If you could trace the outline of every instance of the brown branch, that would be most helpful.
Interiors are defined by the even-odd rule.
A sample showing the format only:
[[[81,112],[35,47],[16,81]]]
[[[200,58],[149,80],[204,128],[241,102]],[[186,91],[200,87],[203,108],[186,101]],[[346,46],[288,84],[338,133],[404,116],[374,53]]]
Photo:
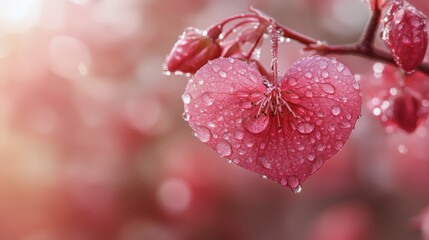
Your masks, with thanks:
[[[380,20],[381,14],[380,10],[376,8],[373,12],[371,18],[366,27],[359,41],[351,44],[333,45],[328,44],[325,42],[315,39],[294,31],[283,25],[277,23],[277,27],[283,31],[283,36],[296,41],[306,46],[303,50],[313,50],[323,55],[328,54],[338,54],[343,55],[350,54],[381,61],[391,64],[396,65],[390,53],[376,48],[374,46],[374,42]],[[419,71],[429,76],[429,64],[422,64],[416,69]]]

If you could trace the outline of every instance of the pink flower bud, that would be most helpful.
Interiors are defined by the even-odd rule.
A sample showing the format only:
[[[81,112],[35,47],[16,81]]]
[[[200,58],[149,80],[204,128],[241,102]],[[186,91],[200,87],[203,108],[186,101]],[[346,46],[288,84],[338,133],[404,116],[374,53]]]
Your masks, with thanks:
[[[214,59],[219,57],[221,53],[221,49],[218,43],[216,43],[212,37],[218,37],[210,31],[211,34],[208,34],[204,31],[194,28],[187,28],[180,37],[169,54],[166,59],[166,70],[171,72],[175,72],[179,71],[185,73],[189,73],[193,74],[210,60]]]
[[[420,104],[418,100],[412,96],[407,94],[403,94],[405,95],[401,95],[394,99],[393,106],[393,120],[400,128],[409,133],[412,133],[417,127],[420,121],[421,121],[419,116]]]

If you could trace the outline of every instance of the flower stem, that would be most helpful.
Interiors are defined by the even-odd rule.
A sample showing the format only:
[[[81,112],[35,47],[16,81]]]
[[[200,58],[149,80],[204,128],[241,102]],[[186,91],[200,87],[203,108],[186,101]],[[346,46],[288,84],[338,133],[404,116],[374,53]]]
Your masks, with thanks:
[[[374,47],[374,41],[377,31],[379,21],[380,23],[381,12],[378,8],[374,8],[371,18],[361,36],[360,40],[354,43],[337,45],[331,45],[327,43],[310,37],[295,31],[283,25],[276,23],[278,29],[282,30],[284,37],[292,39],[301,44],[305,45],[304,50],[313,50],[322,55],[331,54],[336,54],[343,55],[350,54],[385,62],[394,65],[396,65],[390,53],[388,52]],[[416,70],[428,75],[429,75],[429,64],[421,64]],[[252,8],[251,11],[257,14],[262,18],[267,19],[267,16],[256,9]]]

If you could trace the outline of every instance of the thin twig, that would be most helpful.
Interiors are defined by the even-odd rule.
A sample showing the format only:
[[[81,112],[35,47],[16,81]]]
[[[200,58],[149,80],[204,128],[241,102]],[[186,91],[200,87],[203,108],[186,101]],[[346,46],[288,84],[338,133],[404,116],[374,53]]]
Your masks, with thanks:
[[[315,39],[294,31],[283,25],[277,23],[277,25],[283,32],[283,36],[296,41],[306,46],[303,50],[313,50],[321,54],[338,54],[343,55],[350,54],[381,61],[391,64],[396,65],[390,53],[376,48],[374,46],[374,40],[377,32],[378,24],[380,20],[381,13],[379,9],[375,8],[370,20],[367,25],[359,41],[351,44],[333,45],[328,44],[325,42]],[[429,76],[429,64],[422,64],[416,69],[419,71]]]

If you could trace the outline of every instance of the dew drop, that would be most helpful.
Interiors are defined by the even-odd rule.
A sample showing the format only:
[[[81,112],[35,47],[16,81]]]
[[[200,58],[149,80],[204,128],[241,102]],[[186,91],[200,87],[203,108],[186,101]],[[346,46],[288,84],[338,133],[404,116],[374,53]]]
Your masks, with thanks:
[[[351,114],[350,113],[346,113],[346,119],[351,120]]]
[[[295,78],[292,78],[288,79],[288,84],[291,86],[295,86],[297,84],[297,80]]]
[[[216,126],[216,124],[212,122],[209,122],[208,125],[208,127],[213,128],[217,127]]]
[[[238,72],[240,75],[244,75],[246,72],[247,71],[246,68],[242,67],[241,66],[238,70]]]
[[[342,148],[343,144],[343,142],[339,141],[338,140],[335,144],[335,148],[336,150],[340,150]]]
[[[264,179],[267,179],[267,176],[265,175],[260,176]]]
[[[318,62],[319,67],[323,69],[325,69],[328,65],[328,63],[326,61],[322,60]]]
[[[306,72],[304,75],[305,77],[309,79],[312,78],[312,73],[310,72]]]
[[[241,103],[241,107],[244,109],[250,109],[252,107],[252,103],[247,101],[248,102],[245,102]]]
[[[258,159],[260,163],[261,163],[264,168],[268,169],[272,169],[272,165],[269,160],[269,159],[265,157],[261,157],[259,158]]]
[[[242,140],[244,136],[244,132],[242,131],[236,131],[234,134],[235,138],[239,140]]]
[[[357,82],[353,82],[352,86],[355,90],[359,90],[360,88],[358,83]]]
[[[295,193],[299,193],[303,190],[302,189],[301,185],[299,185],[295,188],[291,188],[291,190]]]
[[[298,131],[303,134],[307,134],[312,133],[315,128],[315,124],[308,122],[304,122],[300,123],[296,126]]]
[[[228,59],[230,63],[234,63],[234,58],[230,57]]]
[[[252,74],[251,74],[247,77],[249,77],[249,79],[255,83],[259,82],[258,81],[257,77]]]
[[[315,155],[313,154],[311,154],[307,156],[307,158],[309,161],[313,161],[315,159]]]
[[[344,69],[345,68],[343,64],[339,63],[336,67],[336,68],[338,72],[342,72]]]
[[[230,156],[232,152],[232,149],[230,143],[226,141],[222,140],[216,144],[215,149],[218,154],[220,154],[220,156],[225,157]]]
[[[329,77],[329,73],[326,71],[322,71],[322,77],[324,78],[328,78]]]
[[[331,113],[336,116],[338,116],[341,112],[340,108],[338,106],[334,106],[331,110]]]
[[[223,71],[220,71],[219,74],[222,78],[226,78],[227,77],[227,73]]]
[[[204,84],[204,80],[202,79],[201,78],[198,82],[199,85],[203,85]]]
[[[402,20],[404,16],[404,9],[399,9],[395,12],[394,16],[394,20],[396,24],[399,24]]]
[[[288,182],[287,181],[286,179],[282,178],[280,183],[282,184],[280,185],[286,186]]]
[[[297,177],[295,176],[289,176],[287,181],[289,186],[292,190],[292,191],[296,192],[293,190],[299,187],[299,181]]]
[[[415,44],[416,43],[417,43],[421,41],[421,38],[419,36],[415,36],[413,40]]]
[[[203,101],[207,106],[211,106],[213,104],[214,100],[210,95],[210,93],[205,93],[201,95],[201,97]]]
[[[401,40],[404,44],[408,44],[407,45],[411,43],[411,41],[409,37],[405,35],[404,34],[401,38]]]
[[[318,144],[316,147],[316,148],[318,151],[322,151],[327,147],[323,144]]]
[[[422,26],[422,23],[419,19],[414,17],[414,18],[411,19],[411,25],[415,27],[416,28],[418,28],[421,24]]]
[[[220,70],[220,66],[216,64],[211,64],[211,67],[214,72],[218,72]]]
[[[242,148],[238,149],[238,154],[242,156],[243,155],[247,152],[246,151],[245,149],[240,149]]]
[[[182,115],[183,120],[185,121],[189,121],[190,119],[190,114],[186,113],[188,112],[183,112]]]
[[[335,89],[333,85],[328,83],[324,83],[326,84],[322,84],[322,90],[327,93],[329,94],[333,94],[335,91]]]
[[[311,91],[307,91],[305,94],[306,97],[313,97],[313,93]]]
[[[263,131],[267,128],[269,121],[269,117],[267,116],[260,116],[256,118],[252,117],[248,117],[243,124],[245,128],[246,129],[250,132],[255,134],[259,133]]]
[[[349,128],[351,127],[351,125],[349,121],[346,121],[342,122],[340,126],[342,127],[340,128],[346,128],[344,129]]]
[[[182,99],[184,103],[185,104],[189,104],[191,100],[191,96],[187,93],[185,93],[182,95]]]
[[[211,138],[211,133],[209,129],[203,126],[197,126],[194,128],[194,132],[197,138],[201,141],[205,143],[207,143]]]

